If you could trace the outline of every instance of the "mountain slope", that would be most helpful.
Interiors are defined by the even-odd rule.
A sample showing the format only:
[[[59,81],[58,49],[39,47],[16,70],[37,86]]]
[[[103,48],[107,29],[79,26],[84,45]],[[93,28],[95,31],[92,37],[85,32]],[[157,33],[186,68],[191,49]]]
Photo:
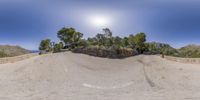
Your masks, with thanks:
[[[16,56],[26,54],[32,52],[30,51],[25,49],[19,46],[15,46],[5,45],[0,45],[0,57],[5,57],[10,56],[8,57],[12,56]]]
[[[179,52],[179,56],[182,57],[196,58],[199,58],[200,56],[200,46],[198,45],[188,45],[184,47],[183,47],[178,50]]]

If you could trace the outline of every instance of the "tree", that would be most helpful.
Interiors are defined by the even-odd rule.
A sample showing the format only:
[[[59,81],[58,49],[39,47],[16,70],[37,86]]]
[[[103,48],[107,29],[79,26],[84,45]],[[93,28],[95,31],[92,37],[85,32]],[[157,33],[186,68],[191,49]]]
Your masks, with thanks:
[[[88,41],[84,39],[82,39],[79,41],[79,45],[77,46],[82,47],[87,47],[88,45]]]
[[[111,31],[109,28],[105,28],[101,30],[103,30],[103,33],[102,34],[98,33],[95,37],[91,38],[88,38],[87,40],[89,45],[95,45],[102,46],[108,48],[112,46],[113,44],[112,32]]]
[[[71,40],[75,43],[79,42],[79,41],[83,36],[83,34],[79,32],[75,32],[73,35],[73,40]]]
[[[164,47],[160,46],[159,47],[160,43],[152,42],[150,43],[145,43],[145,51],[152,54],[160,54],[161,52],[161,48],[162,48]]]
[[[96,38],[94,37],[92,38],[88,38],[87,40],[89,45],[98,45],[98,42]]]
[[[50,39],[44,39],[46,40],[42,40],[39,47],[39,50],[42,50],[48,52],[52,50],[51,41]]]
[[[112,33],[110,29],[108,28],[104,28],[103,31],[106,38],[111,38],[112,37]]]
[[[134,37],[135,39],[134,35],[130,34],[132,35],[129,35],[128,40],[128,44],[130,44],[130,46],[133,50],[135,47],[135,41]]]
[[[129,42],[127,37],[124,37],[121,42],[123,43],[121,43],[123,47],[128,47],[129,46]]]
[[[62,42],[58,42],[60,43],[57,43],[54,45],[53,52],[60,52],[63,47],[64,47]]]
[[[73,28],[67,28],[66,27],[62,28],[62,29],[58,31],[57,36],[58,38],[66,44],[78,43],[78,42],[83,36],[83,34],[79,32],[78,32]]]
[[[107,49],[108,48],[112,46],[113,46],[114,43],[113,38],[105,38],[104,43],[105,41],[104,45]]]
[[[104,35],[105,34],[99,34],[99,32],[96,36],[96,39],[98,43],[98,46],[103,46],[101,45],[105,46],[105,39],[106,39]]]
[[[135,35],[134,38],[135,46],[136,50],[140,53],[143,53],[145,49],[145,45],[144,44],[146,40],[146,36],[145,33],[139,33]]]
[[[118,48],[120,48],[122,44],[122,38],[121,38],[118,36],[114,37],[113,38],[113,44]]]

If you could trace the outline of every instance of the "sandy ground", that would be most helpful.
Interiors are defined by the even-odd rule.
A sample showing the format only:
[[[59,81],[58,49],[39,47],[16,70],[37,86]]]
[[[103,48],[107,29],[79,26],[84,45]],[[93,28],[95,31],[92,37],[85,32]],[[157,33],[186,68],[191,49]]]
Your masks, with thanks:
[[[148,56],[142,55],[128,58],[124,59],[112,59],[93,57],[87,55],[79,54],[75,54],[68,52],[63,53],[51,54],[36,57],[18,62],[10,64],[0,64],[0,100],[200,100],[200,64],[186,64],[165,60],[157,56]]]

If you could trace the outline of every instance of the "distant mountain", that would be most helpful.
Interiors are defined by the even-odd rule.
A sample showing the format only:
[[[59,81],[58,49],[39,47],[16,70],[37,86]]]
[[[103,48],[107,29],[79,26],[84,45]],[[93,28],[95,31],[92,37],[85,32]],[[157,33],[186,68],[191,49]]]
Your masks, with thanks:
[[[193,45],[188,45],[179,49],[178,48],[179,54],[182,58],[183,57],[196,58],[200,57],[200,45],[196,45],[192,44]]]
[[[157,42],[148,42],[149,45],[154,45],[156,47],[154,48],[160,49],[166,47],[171,47],[169,44]]]
[[[177,50],[169,45],[170,44],[155,42],[149,42],[147,43],[146,44],[147,48],[147,52],[153,54],[161,54],[174,56],[178,55],[178,54]]]
[[[10,56],[8,57],[12,56],[16,56],[30,53],[32,52],[19,46],[4,45],[0,45],[0,57],[5,57]]]
[[[179,49],[176,49],[172,47],[168,44],[156,42],[150,42],[146,44],[148,49],[147,51],[151,53],[152,54],[161,54],[161,53],[165,55],[180,57],[187,58],[200,58],[200,45],[195,45],[193,44],[185,46]]]
[[[200,45],[191,44],[186,46],[185,46],[179,49],[180,50],[198,50],[199,52],[200,48]]]

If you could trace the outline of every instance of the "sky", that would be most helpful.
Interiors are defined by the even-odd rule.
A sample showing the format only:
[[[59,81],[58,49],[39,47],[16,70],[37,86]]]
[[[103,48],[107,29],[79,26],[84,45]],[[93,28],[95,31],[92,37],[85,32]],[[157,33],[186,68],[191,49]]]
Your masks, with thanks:
[[[37,50],[40,42],[43,39],[49,38],[53,41],[59,42],[59,40],[56,35],[57,31],[63,27],[74,27],[78,31],[84,34],[84,38],[95,36],[98,33],[102,32],[102,28],[108,27],[113,31],[113,35],[126,36],[140,32],[146,33],[148,42],[156,41],[157,42],[167,43],[177,48],[190,44],[200,44],[200,1],[196,0],[0,0],[0,45],[19,45],[27,49],[32,50]]]

